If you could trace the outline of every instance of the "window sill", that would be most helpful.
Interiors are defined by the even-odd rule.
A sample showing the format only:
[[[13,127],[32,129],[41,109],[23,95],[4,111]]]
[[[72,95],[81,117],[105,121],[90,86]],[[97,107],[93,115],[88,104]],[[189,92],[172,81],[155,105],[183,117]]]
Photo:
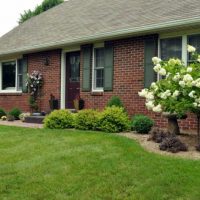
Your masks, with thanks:
[[[93,96],[103,96],[104,92],[105,91],[92,91],[91,94]]]
[[[22,91],[0,91],[0,96],[21,96],[22,95]]]

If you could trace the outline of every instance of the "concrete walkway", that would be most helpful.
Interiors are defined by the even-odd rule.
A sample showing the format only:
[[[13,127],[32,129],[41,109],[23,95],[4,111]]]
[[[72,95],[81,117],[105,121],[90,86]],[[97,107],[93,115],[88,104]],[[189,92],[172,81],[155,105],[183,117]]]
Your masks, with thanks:
[[[27,123],[21,122],[20,120],[16,120],[12,122],[6,121],[1,121],[0,119],[0,125],[11,126],[21,127],[34,128],[43,128],[43,124],[39,124]]]

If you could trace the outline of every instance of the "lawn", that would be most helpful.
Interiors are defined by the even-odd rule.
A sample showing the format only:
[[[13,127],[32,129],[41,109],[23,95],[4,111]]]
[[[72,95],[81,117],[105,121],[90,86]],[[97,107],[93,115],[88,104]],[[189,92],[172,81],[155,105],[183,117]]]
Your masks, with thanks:
[[[196,161],[171,158],[149,153],[142,149],[138,143],[129,139],[112,134],[108,134],[93,132],[72,131],[48,130],[42,130],[0,126],[0,199],[3,200],[101,200],[128,200],[161,200],[168,199],[191,200],[200,199],[200,161]]]

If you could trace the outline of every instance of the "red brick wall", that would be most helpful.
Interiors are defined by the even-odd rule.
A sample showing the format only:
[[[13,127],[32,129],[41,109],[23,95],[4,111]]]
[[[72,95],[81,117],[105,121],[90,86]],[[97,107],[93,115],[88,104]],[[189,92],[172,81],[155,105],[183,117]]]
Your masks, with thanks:
[[[156,125],[164,127],[168,126],[167,125],[167,121],[162,117],[158,114],[153,113],[148,111],[145,107],[145,103],[144,99],[143,99],[138,96],[138,91],[144,88],[144,41],[146,37],[138,37],[134,38],[124,39],[113,41],[114,47],[114,74],[113,91],[111,92],[98,93],[86,92],[81,92],[81,97],[85,100],[85,104],[86,108],[92,108],[103,109],[107,103],[111,96],[116,95],[120,97],[124,104],[130,116],[141,113],[148,115],[156,121]],[[189,116],[188,120],[183,120],[181,123],[181,129],[196,129],[196,118]],[[147,37],[153,37],[152,35]],[[82,69],[81,72],[82,75]]]
[[[145,100],[138,96],[138,91],[144,88],[144,41],[145,37],[138,37],[134,38],[124,39],[113,41],[114,47],[114,74],[113,91],[111,92],[98,93],[84,92],[80,93],[81,97],[85,100],[85,104],[86,108],[90,108],[103,109],[107,103],[110,98],[114,95],[119,96],[122,100],[130,116],[141,113],[148,115],[156,120],[156,125],[164,127],[167,125],[166,120],[159,115],[151,112],[147,111],[144,104]],[[28,55],[28,69],[29,73],[35,70],[39,70],[43,75],[44,79],[44,83],[42,91],[41,104],[41,109],[45,111],[49,111],[49,102],[50,94],[53,94],[56,98],[60,99],[60,85],[61,75],[60,77],[61,69],[61,50],[54,50],[50,51],[36,53]],[[25,111],[30,111],[28,104],[28,94],[11,94],[7,95],[3,94],[0,94],[0,107],[4,108],[7,111],[14,107],[18,107]],[[182,120],[180,124],[182,129],[196,129],[196,120],[194,116],[189,115],[188,120]],[[50,58],[50,65],[45,67],[44,62],[46,57]],[[82,53],[81,55],[81,75],[82,73]]]
[[[52,93],[55,97],[55,98],[60,100],[60,95],[61,75],[61,50],[55,50],[51,51],[43,52],[31,54],[28,55],[28,70],[30,74],[33,70],[41,71],[40,72],[42,73],[44,82],[41,94],[41,98],[40,105],[41,110],[46,112],[50,110],[49,106],[49,102],[50,96]],[[47,67],[44,63],[46,58],[50,59],[49,60],[49,64]]]
[[[60,85],[61,75],[60,77],[61,69],[61,51],[59,50],[52,50],[54,51],[49,51],[36,53],[27,55],[28,59],[28,71],[30,74],[33,70],[37,70],[39,71],[43,74],[44,84],[42,90],[42,94],[40,104],[41,110],[46,112],[49,111],[49,104],[50,94],[52,94],[58,99],[60,99]],[[0,94],[0,107],[8,111],[15,107],[19,108],[23,111],[29,112],[30,110],[28,103],[29,95],[30,94]],[[44,65],[45,59],[49,57],[49,66]]]

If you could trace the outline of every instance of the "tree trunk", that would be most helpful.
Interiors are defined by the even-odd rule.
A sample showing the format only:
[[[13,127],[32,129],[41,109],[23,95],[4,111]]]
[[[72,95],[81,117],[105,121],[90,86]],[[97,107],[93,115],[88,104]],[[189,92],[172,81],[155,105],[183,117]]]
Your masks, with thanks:
[[[179,135],[180,133],[180,131],[177,119],[176,117],[168,117],[168,131],[172,134],[174,134]]]

